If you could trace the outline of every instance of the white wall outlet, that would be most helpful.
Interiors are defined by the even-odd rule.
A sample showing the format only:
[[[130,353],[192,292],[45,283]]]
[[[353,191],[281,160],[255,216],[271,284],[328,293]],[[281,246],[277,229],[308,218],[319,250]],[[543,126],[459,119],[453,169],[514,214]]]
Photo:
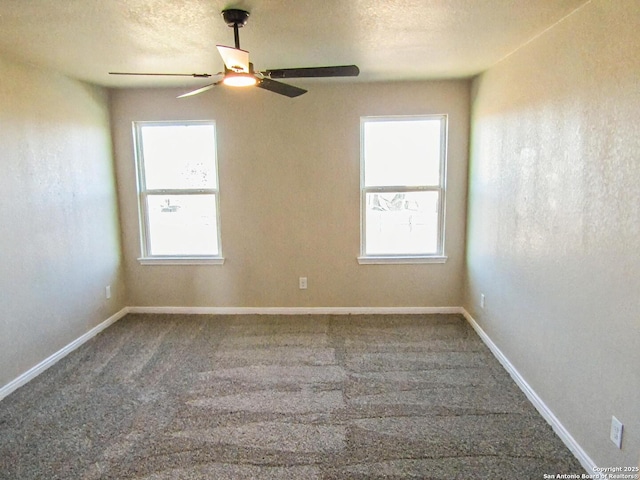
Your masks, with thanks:
[[[485,296],[482,292],[480,295],[480,306],[483,310],[485,307]]]
[[[612,416],[610,435],[611,441],[621,450],[623,431],[623,424],[614,416]]]
[[[307,289],[307,277],[299,277],[299,289]]]
[[[111,286],[109,285],[108,284],[105,288],[105,295],[106,299],[110,299],[111,297]]]

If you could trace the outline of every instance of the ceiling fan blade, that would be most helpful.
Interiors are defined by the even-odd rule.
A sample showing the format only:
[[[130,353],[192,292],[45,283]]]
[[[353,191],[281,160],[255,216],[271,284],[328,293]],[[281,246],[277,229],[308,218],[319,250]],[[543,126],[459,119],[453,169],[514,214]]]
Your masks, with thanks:
[[[264,78],[259,80],[258,79],[257,87],[276,93],[292,98],[299,96],[307,92],[307,90],[291,85],[269,79],[270,78]]]
[[[207,78],[213,75],[205,73],[200,74],[196,73],[189,74],[175,73],[149,73],[127,72],[109,72],[110,75],[127,75],[150,76],[186,76],[198,78]]]
[[[343,66],[336,66],[314,67],[296,68],[274,69],[267,70],[261,73],[266,76],[273,79],[312,77],[335,77],[358,76],[360,71],[356,65],[347,65]]]
[[[227,69],[239,73],[249,73],[250,70],[249,65],[249,52],[247,51],[231,47],[221,45],[217,45],[218,50],[222,58]]]
[[[178,97],[175,98],[183,98],[196,95],[204,92],[209,90],[223,82],[219,81],[202,87],[197,89],[178,96]]]

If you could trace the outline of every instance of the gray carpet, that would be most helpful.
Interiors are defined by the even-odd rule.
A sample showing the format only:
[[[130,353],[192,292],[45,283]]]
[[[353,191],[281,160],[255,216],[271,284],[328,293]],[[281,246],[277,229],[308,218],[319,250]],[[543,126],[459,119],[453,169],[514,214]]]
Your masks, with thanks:
[[[461,479],[542,479],[544,474],[585,473],[576,460],[531,405],[463,318],[456,315],[364,316],[238,316],[128,315],[0,403],[0,478],[7,479],[129,479],[343,479],[388,478]]]

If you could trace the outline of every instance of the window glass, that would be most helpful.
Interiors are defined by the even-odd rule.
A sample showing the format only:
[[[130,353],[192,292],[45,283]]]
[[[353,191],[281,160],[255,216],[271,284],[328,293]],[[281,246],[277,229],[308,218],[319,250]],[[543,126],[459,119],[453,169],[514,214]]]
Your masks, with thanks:
[[[149,226],[149,239],[150,255],[219,255],[217,237],[216,206],[215,195],[147,195],[147,207]]]
[[[143,154],[145,182],[147,189],[215,188],[217,182],[215,164],[216,150],[215,145],[215,131],[213,125],[149,125],[141,127],[141,139],[144,150]]]
[[[438,250],[438,192],[430,191],[422,192],[390,192],[366,193],[366,220],[367,254],[436,254]]]
[[[433,120],[389,121],[372,121],[364,123],[364,156],[366,160],[364,172],[365,186],[403,186],[438,185],[440,178],[441,122],[438,118]]]

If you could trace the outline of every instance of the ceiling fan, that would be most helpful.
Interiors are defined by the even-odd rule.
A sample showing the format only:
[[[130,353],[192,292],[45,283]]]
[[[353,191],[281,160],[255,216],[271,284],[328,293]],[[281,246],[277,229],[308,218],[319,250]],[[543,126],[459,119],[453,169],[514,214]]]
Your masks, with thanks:
[[[182,74],[178,73],[145,73],[123,72],[108,72],[112,75],[142,75],[165,76],[188,76],[196,78],[208,78],[213,76],[222,77],[215,82],[179,96],[178,99],[202,93],[222,84],[234,87],[256,86],[263,89],[292,98],[305,94],[307,90],[285,83],[273,79],[324,77],[343,77],[359,75],[359,68],[355,65],[270,69],[262,71],[255,71],[253,65],[249,60],[249,52],[240,48],[239,29],[247,23],[249,12],[238,9],[227,9],[222,12],[223,19],[234,31],[235,47],[216,45],[224,63],[224,71],[213,75],[205,73]]]

